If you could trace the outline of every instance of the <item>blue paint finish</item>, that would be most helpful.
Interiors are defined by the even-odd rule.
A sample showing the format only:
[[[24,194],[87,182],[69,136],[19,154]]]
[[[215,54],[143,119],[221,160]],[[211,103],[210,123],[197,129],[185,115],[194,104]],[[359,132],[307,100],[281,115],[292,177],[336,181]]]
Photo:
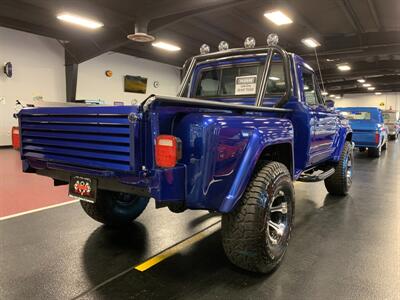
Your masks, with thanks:
[[[21,152],[25,172],[32,169],[43,170],[56,170],[69,174],[85,174],[89,176],[113,178],[124,184],[146,189],[159,205],[175,202],[183,202],[189,209],[208,209],[225,213],[231,211],[242,196],[258,162],[272,147],[281,146],[291,150],[287,153],[288,166],[295,181],[305,170],[324,164],[335,164],[338,160],[346,138],[351,132],[350,127],[341,122],[338,114],[321,105],[317,107],[309,107],[304,100],[301,67],[305,66],[304,61],[296,55],[290,55],[290,66],[293,95],[284,106],[291,112],[239,111],[233,109],[185,105],[185,99],[180,99],[179,106],[156,100],[142,106],[30,108],[22,110],[19,114],[22,141]],[[169,134],[180,138],[182,142],[182,158],[174,168],[162,169],[155,166],[155,140],[159,134]],[[259,63],[264,66],[266,55],[255,55],[252,57],[229,59],[198,64],[193,73],[192,85],[203,68],[210,68],[228,64]],[[231,104],[255,104],[255,97],[206,99]],[[278,100],[277,96],[269,96],[261,99],[264,106],[270,106]]]
[[[21,157],[25,159],[42,160],[92,168],[102,168],[123,171],[135,171],[134,158],[132,132],[134,125],[128,119],[129,113],[137,114],[138,106],[100,107],[95,107],[72,107],[30,108],[23,109],[19,114],[19,118],[21,138]]]
[[[376,148],[380,147],[387,142],[388,138],[388,133],[387,128],[384,124],[382,113],[380,109],[373,107],[346,107],[342,108],[337,108],[338,111],[351,114],[355,113],[364,113],[366,112],[370,114],[370,120],[349,120],[350,125],[353,131],[353,141],[356,147],[363,147]],[[379,134],[378,143],[376,141],[376,135]]]

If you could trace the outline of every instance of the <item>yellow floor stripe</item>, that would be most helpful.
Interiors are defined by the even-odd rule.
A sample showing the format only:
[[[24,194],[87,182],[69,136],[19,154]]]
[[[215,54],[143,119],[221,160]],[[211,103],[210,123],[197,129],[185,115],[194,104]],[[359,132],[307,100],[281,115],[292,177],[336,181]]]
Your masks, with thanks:
[[[134,267],[137,270],[142,272],[147,270],[155,265],[168,258],[174,255],[193,244],[201,240],[215,232],[220,229],[219,222],[214,223],[203,230],[171,247],[161,252],[155,256],[140,264]]]

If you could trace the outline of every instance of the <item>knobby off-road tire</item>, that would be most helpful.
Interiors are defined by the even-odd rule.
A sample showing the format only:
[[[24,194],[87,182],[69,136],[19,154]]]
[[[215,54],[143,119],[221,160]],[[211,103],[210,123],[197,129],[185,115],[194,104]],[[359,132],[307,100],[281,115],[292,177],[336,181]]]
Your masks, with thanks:
[[[233,211],[222,216],[222,239],[225,252],[230,261],[237,266],[246,270],[263,273],[267,273],[273,270],[281,261],[286,251],[293,225],[294,213],[294,192],[293,185],[289,171],[283,164],[276,162],[267,162],[257,168],[244,194]]]
[[[338,163],[335,170],[335,173],[326,179],[325,180],[325,186],[329,193],[333,195],[338,195],[343,196],[347,194],[352,184],[353,168],[354,163],[353,152],[352,146],[350,142],[346,142],[344,146]]]
[[[148,203],[149,199],[145,197],[141,197],[129,194],[100,190],[98,192],[96,203],[91,203],[81,200],[80,202],[83,209],[91,218],[101,223],[112,226],[123,226],[131,224],[144,210]]]

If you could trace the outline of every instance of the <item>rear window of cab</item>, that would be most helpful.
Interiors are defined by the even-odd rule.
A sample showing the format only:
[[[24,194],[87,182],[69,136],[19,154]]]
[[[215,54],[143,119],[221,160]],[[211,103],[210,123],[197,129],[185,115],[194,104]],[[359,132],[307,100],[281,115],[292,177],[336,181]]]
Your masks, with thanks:
[[[255,97],[261,82],[262,74],[265,64],[265,56],[262,61],[254,62],[253,63],[229,64],[202,68],[198,73],[193,96],[201,98],[212,98],[227,97],[231,98],[238,97]],[[266,95],[283,95],[286,90],[286,86],[284,68],[281,57],[274,55],[273,59],[270,66],[270,71],[267,83]]]
[[[358,112],[352,111],[341,111],[341,115],[342,115],[348,119],[351,120],[371,120],[371,112],[367,112],[357,111]]]

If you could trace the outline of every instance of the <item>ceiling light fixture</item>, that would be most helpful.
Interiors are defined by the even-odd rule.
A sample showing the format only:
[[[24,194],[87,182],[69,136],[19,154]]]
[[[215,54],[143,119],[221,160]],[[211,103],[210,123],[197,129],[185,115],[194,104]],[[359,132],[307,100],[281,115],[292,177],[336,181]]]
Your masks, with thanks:
[[[160,41],[158,42],[152,43],[152,46],[165,50],[173,52],[180,51],[181,49],[181,48],[175,45]]]
[[[364,79],[358,79],[357,82],[361,83],[365,83],[366,80]]]
[[[269,79],[274,81],[278,81],[281,79],[278,77],[270,76]]]
[[[375,95],[381,95],[383,93],[381,92],[375,92]]]
[[[277,11],[271,11],[264,13],[264,16],[272,22],[279,26],[293,23],[293,21],[287,16],[282,12],[279,10],[275,10]]]
[[[341,71],[347,71],[351,70],[351,69],[350,65],[346,64],[340,64],[342,65],[337,65],[337,68]]]
[[[334,98],[335,96],[336,95],[333,94],[329,95],[329,97]]]
[[[324,91],[323,91],[320,93],[324,96],[327,96],[328,94],[328,92]]]
[[[100,22],[86,18],[68,13],[62,13],[58,15],[57,14],[57,19],[66,22],[85,27],[91,29],[97,29],[104,26],[104,24]]]
[[[368,87],[367,89],[371,91],[375,90],[375,87]]]
[[[313,48],[315,48],[321,46],[321,44],[316,40],[310,37],[309,38],[305,38],[300,41],[308,47]]]
[[[365,83],[361,86],[365,87],[369,87],[372,85],[368,83]]]
[[[341,96],[335,96],[335,99],[341,99]]]

